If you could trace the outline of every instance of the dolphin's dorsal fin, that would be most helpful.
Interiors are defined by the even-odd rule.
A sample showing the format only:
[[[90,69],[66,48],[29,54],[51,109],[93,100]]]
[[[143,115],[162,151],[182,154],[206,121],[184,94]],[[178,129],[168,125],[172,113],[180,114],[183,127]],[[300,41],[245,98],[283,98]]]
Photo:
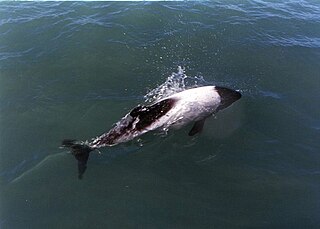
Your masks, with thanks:
[[[196,134],[201,132],[202,130],[206,119],[205,118],[198,121],[196,121],[189,133],[189,134],[187,135],[192,136]]]

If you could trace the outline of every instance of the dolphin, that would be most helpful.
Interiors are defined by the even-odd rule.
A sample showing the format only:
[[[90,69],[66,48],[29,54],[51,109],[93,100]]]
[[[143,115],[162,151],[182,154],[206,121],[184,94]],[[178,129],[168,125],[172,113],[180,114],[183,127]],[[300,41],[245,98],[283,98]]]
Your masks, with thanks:
[[[194,122],[192,129],[188,132],[190,137],[202,131],[205,121],[208,117],[229,106],[233,103],[241,98],[241,94],[237,91],[223,87],[215,86],[204,86],[185,90],[169,96],[158,101],[150,105],[139,105],[134,108],[119,121],[107,132],[91,140],[81,141],[66,139],[62,141],[62,147],[70,149],[71,152],[78,161],[78,178],[82,179],[84,173],[87,167],[87,163],[90,152],[106,146],[112,146],[129,141],[147,132],[158,129],[177,129],[182,127],[189,123]]]

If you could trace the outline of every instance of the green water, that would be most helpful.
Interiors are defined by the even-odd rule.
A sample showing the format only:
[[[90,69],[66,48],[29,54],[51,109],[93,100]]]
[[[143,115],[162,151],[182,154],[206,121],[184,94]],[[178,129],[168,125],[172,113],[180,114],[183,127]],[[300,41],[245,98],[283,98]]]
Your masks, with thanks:
[[[34,3],[0,2],[0,124],[1,128],[0,161],[1,206],[0,224],[2,228],[318,228],[320,224],[320,158],[319,154],[320,106],[320,3],[293,1],[287,3],[256,1],[246,1],[241,4],[234,2],[197,3],[193,2],[161,3]],[[231,107],[207,121],[202,134],[192,138],[187,135],[192,126],[170,132],[167,137],[157,132],[148,134],[139,140],[104,149],[91,157],[83,180],[77,180],[76,160],[59,147],[63,138],[89,139],[106,131],[133,107],[144,101],[145,94],[165,81],[180,66],[186,67],[186,75],[203,77],[203,83],[230,87],[241,91],[243,97]]]

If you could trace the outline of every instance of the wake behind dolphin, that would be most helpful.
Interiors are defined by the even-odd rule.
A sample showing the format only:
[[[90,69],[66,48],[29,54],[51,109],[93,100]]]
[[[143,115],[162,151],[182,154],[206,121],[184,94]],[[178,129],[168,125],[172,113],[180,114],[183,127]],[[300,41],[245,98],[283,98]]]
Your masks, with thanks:
[[[149,105],[139,105],[133,109],[119,121],[118,121],[114,127],[107,132],[89,141],[63,140],[62,146],[70,149],[72,153],[78,161],[78,171],[80,180],[85,171],[90,152],[97,149],[108,146],[112,146],[129,141],[150,131],[158,129],[175,129],[183,127],[189,123],[194,122],[192,129],[188,132],[190,137],[202,131],[206,118],[229,106],[233,103],[241,98],[241,93],[224,87],[212,86],[202,86],[178,92],[157,101]]]

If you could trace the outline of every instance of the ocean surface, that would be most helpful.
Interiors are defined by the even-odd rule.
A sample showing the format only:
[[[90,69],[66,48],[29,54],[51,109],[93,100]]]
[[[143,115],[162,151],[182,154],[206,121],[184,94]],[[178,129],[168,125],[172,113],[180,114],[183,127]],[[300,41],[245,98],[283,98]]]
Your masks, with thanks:
[[[31,228],[274,228],[320,228],[320,1],[276,1],[244,1],[171,2],[0,2],[0,212],[0,229]],[[149,133],[136,140],[92,153],[83,179],[78,181],[76,160],[64,149],[58,148],[64,138],[86,140],[108,131],[116,122],[135,106],[167,92],[160,89],[180,90],[203,85],[217,85],[239,90],[244,96],[231,106],[208,120],[201,134],[193,137],[188,136],[191,125],[176,131]]]

